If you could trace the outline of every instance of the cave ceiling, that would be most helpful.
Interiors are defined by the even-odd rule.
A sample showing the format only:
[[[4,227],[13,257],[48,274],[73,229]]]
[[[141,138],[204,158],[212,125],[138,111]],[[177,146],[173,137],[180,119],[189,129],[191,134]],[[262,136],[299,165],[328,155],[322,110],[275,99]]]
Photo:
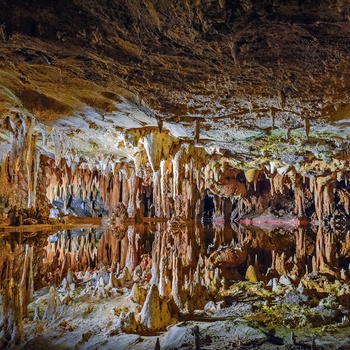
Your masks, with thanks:
[[[2,122],[0,137],[2,156],[8,151],[10,135],[4,121],[9,114],[34,117],[37,146],[46,154],[57,158],[58,142],[62,157],[75,157],[77,161],[96,163],[106,160],[132,162],[149,134],[163,132],[177,142],[187,142],[205,150],[210,156],[229,157],[240,167],[262,166],[272,160],[283,165],[297,165],[314,162],[343,166],[348,156],[350,128],[350,1],[266,1],[232,0],[174,1],[138,0],[10,1],[0,0],[0,106]]]

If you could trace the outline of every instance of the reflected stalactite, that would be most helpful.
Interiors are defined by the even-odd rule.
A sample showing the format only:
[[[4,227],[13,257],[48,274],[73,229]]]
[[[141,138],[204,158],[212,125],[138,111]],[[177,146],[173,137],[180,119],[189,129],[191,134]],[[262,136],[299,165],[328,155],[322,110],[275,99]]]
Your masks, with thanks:
[[[135,232],[135,228],[133,226],[129,226],[127,233],[128,245],[127,254],[125,260],[125,265],[129,270],[131,273],[134,271],[135,267],[139,265],[139,259],[140,259],[139,254],[140,246],[139,248],[140,235],[139,234]]]
[[[126,332],[151,332],[140,319],[156,322],[161,329],[171,319],[176,319],[179,314],[191,314],[195,310],[204,308],[208,301],[230,290],[237,281],[263,282],[266,287],[276,291],[287,285],[297,287],[301,282],[308,288],[314,288],[308,279],[310,274],[314,276],[322,275],[340,277],[339,269],[347,268],[346,234],[344,234],[345,245],[337,246],[336,241],[339,234],[320,226],[315,237],[312,228],[284,229],[275,227],[269,231],[252,226],[244,226],[235,224],[230,227],[219,225],[196,226],[180,218],[174,218],[166,223],[136,225],[121,221],[120,228],[124,234],[107,227],[104,231],[92,229],[63,231],[49,237],[42,258],[41,268],[35,267],[36,274],[40,273],[41,284],[54,286],[50,293],[45,313],[48,321],[53,320],[64,310],[65,300],[61,292],[80,285],[84,292],[95,298],[108,298],[117,293],[124,293],[128,290],[137,307],[132,317],[120,316]],[[20,310],[15,315],[22,318],[26,312],[24,305],[27,305],[33,293],[34,278],[33,251],[30,246],[23,245],[20,253],[22,257],[20,272],[13,274],[15,262],[5,261],[7,278],[4,283],[17,299]],[[154,315],[148,316],[146,302],[158,304],[171,315],[163,320],[154,321]],[[5,297],[4,308],[15,307],[11,303],[9,296]],[[146,296],[153,284],[158,289],[150,294],[149,301]],[[348,280],[344,271],[341,276],[343,281]],[[312,256],[314,261],[313,272],[310,268]],[[134,321],[126,327],[129,318]],[[17,322],[16,331],[22,325]],[[144,310],[142,318],[140,309]],[[2,259],[7,259],[5,253]]]
[[[306,253],[307,255],[306,248],[306,234],[304,229],[300,228],[296,230],[295,231],[296,251],[295,258],[296,256],[296,262],[298,267],[298,271],[301,276],[306,269],[307,258]]]
[[[316,263],[315,265],[316,271],[320,272],[324,274],[330,274],[335,276],[339,279],[339,270],[336,257],[336,244],[335,237],[333,232],[327,229],[320,225],[317,232],[316,241]]]
[[[19,233],[10,233],[10,237],[0,237],[0,273],[1,277],[0,288],[2,292],[2,305],[0,329],[0,347],[5,348],[13,346],[20,343],[23,337],[23,318],[28,318],[28,306],[32,299],[34,294],[35,281],[40,280],[39,269],[40,262],[43,258],[43,252],[42,248],[34,243],[38,243],[35,239],[35,233],[31,233],[33,238],[26,238]]]

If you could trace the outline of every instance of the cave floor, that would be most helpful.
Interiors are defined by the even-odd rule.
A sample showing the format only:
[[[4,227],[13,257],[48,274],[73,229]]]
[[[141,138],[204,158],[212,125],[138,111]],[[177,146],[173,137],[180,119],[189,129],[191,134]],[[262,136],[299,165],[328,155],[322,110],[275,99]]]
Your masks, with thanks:
[[[251,304],[247,302],[239,302],[227,308],[217,311],[202,311],[195,315],[187,316],[187,320],[181,321],[169,326],[165,331],[149,336],[134,334],[115,334],[115,319],[114,310],[125,307],[130,301],[126,295],[118,295],[109,299],[98,299],[85,295],[73,299],[56,319],[48,323],[44,321],[26,321],[25,330],[27,337],[26,343],[14,348],[42,350],[49,348],[53,350],[64,349],[128,349],[138,350],[155,348],[156,338],[159,337],[161,349],[194,349],[193,330],[195,326],[199,327],[201,349],[311,349],[312,339],[314,337],[317,349],[348,349],[350,345],[350,327],[335,323],[319,327],[301,328],[302,327],[291,328],[282,321],[280,325],[255,322],[254,318],[258,316],[259,312],[252,312]],[[303,317],[301,308],[287,309],[289,321],[296,322]],[[291,344],[291,331],[295,336],[296,340],[294,345]],[[30,307],[29,320],[33,314],[33,303]],[[47,298],[47,293],[41,296],[42,300]]]

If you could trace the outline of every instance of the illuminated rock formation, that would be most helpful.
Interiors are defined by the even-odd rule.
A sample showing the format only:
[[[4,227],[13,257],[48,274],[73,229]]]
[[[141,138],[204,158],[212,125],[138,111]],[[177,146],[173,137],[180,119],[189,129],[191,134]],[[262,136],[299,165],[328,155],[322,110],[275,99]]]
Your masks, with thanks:
[[[159,294],[157,286],[153,284],[151,286],[141,311],[141,323],[145,328],[153,331],[161,329],[170,324],[171,316],[168,308],[166,299],[162,299]]]
[[[334,323],[346,328],[349,299],[349,247],[350,183],[349,132],[350,100],[349,25],[350,7],[347,0],[310,2],[306,1],[255,0],[185,1],[160,2],[153,0],[24,2],[15,0],[2,2],[0,6],[0,272],[1,305],[0,348],[32,341],[24,322],[32,322],[32,334],[44,334],[44,329],[59,329],[65,334],[79,328],[70,312],[83,319],[88,315],[102,321],[112,339],[122,332],[152,336],[181,319],[218,315],[219,320],[236,316],[232,303],[251,321],[268,328],[276,324],[320,327]],[[185,325],[180,336],[184,344],[211,346],[211,326],[197,326],[190,333]],[[83,332],[75,347],[98,348],[90,339],[103,331],[95,328]],[[278,318],[284,305],[294,305],[302,317]],[[239,347],[242,337],[238,333],[230,339],[225,348]],[[172,345],[172,333],[157,340],[157,347]],[[93,302],[104,304],[110,313],[107,317]],[[41,290],[45,295],[32,302],[35,290]],[[53,229],[55,234],[38,233],[37,229]],[[268,335],[255,334],[263,343]],[[154,348],[155,338],[144,346]]]

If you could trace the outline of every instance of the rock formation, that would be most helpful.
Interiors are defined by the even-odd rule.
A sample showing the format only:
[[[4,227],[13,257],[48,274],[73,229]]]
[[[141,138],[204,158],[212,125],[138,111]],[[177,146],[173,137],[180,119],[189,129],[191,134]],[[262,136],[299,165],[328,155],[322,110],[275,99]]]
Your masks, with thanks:
[[[296,1],[269,0],[169,1],[142,0],[100,1],[94,0],[24,1],[1,1],[0,10],[0,270],[1,307],[0,347],[11,347],[32,341],[26,322],[31,323],[34,336],[56,325],[65,334],[81,326],[71,320],[91,315],[96,321],[101,315],[107,335],[124,337],[126,348],[141,335],[151,337],[178,321],[216,314],[233,335],[224,347],[259,346],[269,339],[277,344],[286,338],[263,334],[247,324],[234,328],[226,318],[234,315],[233,302],[248,321],[263,327],[299,327],[348,326],[349,270],[350,160],[349,156],[350,76],[350,4],[348,0]],[[215,327],[194,325],[174,328],[183,345],[211,346]],[[93,341],[102,330],[96,327],[83,332],[76,347],[99,347]],[[170,330],[165,336],[150,340],[145,346],[171,348],[174,336]],[[108,317],[96,306],[100,302],[111,310]],[[241,335],[249,331],[254,342],[248,343]],[[298,346],[299,336],[292,332],[293,346]],[[291,304],[294,308],[291,317],[286,310]],[[33,295],[40,290],[45,296]],[[312,338],[312,347],[319,341]]]

